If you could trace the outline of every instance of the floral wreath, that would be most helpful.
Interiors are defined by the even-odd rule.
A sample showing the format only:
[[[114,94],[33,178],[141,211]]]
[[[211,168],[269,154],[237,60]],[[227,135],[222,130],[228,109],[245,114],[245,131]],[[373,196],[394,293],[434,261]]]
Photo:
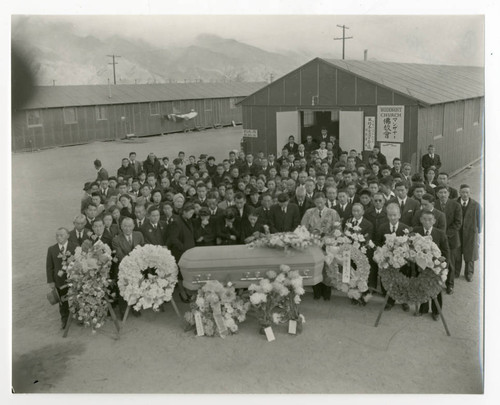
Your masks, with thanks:
[[[364,293],[368,291],[368,286],[367,282],[370,271],[370,265],[367,256],[357,247],[348,243],[338,246],[326,245],[325,268],[325,284],[329,285],[347,294],[348,297],[357,300],[362,298]],[[347,283],[343,282],[342,271],[340,267],[343,261],[342,257],[345,251],[349,251],[351,260],[350,275],[350,281]],[[371,297],[365,295],[364,300],[366,301]]]
[[[136,310],[151,308],[157,312],[159,309],[160,305],[171,300],[174,288],[177,282],[178,268],[174,258],[171,253],[166,247],[152,245],[138,246],[124,258],[119,265],[118,282],[120,293],[127,303]]]
[[[108,303],[113,297],[109,290],[112,280],[108,277],[112,262],[111,249],[101,241],[96,242],[92,247],[92,241],[88,240],[83,242],[82,247],[76,248],[72,262],[66,266],[68,292],[66,296],[71,314],[74,318],[83,323],[84,327],[91,327],[93,333],[105,323],[107,317],[108,307]]]
[[[217,333],[223,337],[226,330],[232,334],[238,332],[238,323],[245,321],[247,312],[250,306],[250,302],[244,301],[241,297],[237,296],[234,286],[229,282],[226,287],[217,280],[207,281],[204,286],[199,289],[197,295],[195,302],[190,304],[191,310],[185,313],[185,318],[188,323],[193,326],[196,324],[196,317],[199,313],[202,322],[204,335],[209,336],[213,336]],[[223,325],[218,321],[218,317],[222,321]]]
[[[382,283],[387,290],[387,294],[398,302],[410,304],[411,303],[420,304],[434,298],[441,292],[448,273],[446,259],[441,256],[441,252],[430,236],[423,236],[419,234],[407,234],[398,237],[394,234],[387,234],[385,244],[377,249],[374,255],[374,260],[379,264],[379,273]],[[409,263],[415,263],[418,271],[417,277],[406,277],[399,269]]]

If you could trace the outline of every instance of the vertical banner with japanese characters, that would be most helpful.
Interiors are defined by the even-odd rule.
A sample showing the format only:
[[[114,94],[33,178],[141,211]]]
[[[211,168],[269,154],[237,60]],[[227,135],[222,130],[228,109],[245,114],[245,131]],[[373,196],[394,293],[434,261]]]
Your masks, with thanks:
[[[404,143],[404,106],[378,106],[377,113],[377,142],[391,142]]]
[[[364,150],[367,151],[371,151],[375,145],[375,117],[371,116],[366,116],[365,119],[364,142]]]

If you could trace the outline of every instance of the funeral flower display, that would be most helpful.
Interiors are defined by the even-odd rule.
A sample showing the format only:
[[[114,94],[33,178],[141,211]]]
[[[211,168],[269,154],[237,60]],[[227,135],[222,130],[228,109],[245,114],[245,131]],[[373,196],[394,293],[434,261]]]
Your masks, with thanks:
[[[325,245],[325,283],[347,294],[347,296],[361,305],[365,305],[372,295],[368,293],[368,279],[370,271],[370,265],[366,254],[368,249],[374,247],[372,242],[366,240],[365,236],[361,234],[359,226],[354,227],[349,222],[344,233],[337,229],[332,237],[328,237],[324,239]],[[344,267],[348,260],[350,270],[346,273]]]
[[[136,310],[151,308],[156,311],[160,310],[160,305],[171,300],[174,288],[177,282],[178,268],[174,258],[171,253],[166,247],[152,245],[138,246],[123,259],[119,266],[118,281],[118,285],[120,293],[127,303]]]
[[[302,277],[297,270],[291,270],[289,266],[285,265],[281,265],[278,271],[270,270],[266,272],[265,277],[260,280],[258,284],[251,284],[248,289],[250,293],[250,301],[257,314],[261,327],[264,328],[274,324],[284,323],[290,320],[294,320],[301,324],[305,322],[304,316],[300,314],[299,307],[304,290]]]
[[[112,262],[111,251],[109,246],[100,241],[92,245],[92,241],[85,241],[81,247],[77,247],[72,262],[66,266],[68,292],[66,296],[71,314],[76,319],[86,327],[91,327],[93,332],[104,325],[107,317],[108,307],[108,303],[112,298],[113,294],[109,291],[112,280],[108,277]]]
[[[191,310],[185,313],[185,319],[192,326],[196,326],[196,317],[199,316],[202,324],[203,335],[212,336],[218,335],[223,336],[226,334],[235,334],[238,330],[238,323],[245,321],[247,312],[250,306],[250,302],[244,300],[236,294],[234,286],[230,283],[225,286],[218,281],[214,280],[206,282],[198,291],[196,300],[190,304]]]
[[[292,232],[285,232],[270,234],[266,234],[250,243],[248,248],[260,247],[281,248],[286,250],[289,249],[304,249],[310,246],[316,245],[317,246],[321,246],[321,238],[317,235],[309,232],[306,227],[300,225]]]
[[[437,246],[432,240],[432,236],[423,236],[419,234],[407,234],[403,236],[397,236],[393,234],[387,235],[385,244],[377,249],[374,255],[374,260],[378,263],[381,280],[389,296],[402,303],[411,303],[420,304],[434,298],[441,292],[447,277],[448,271],[446,260]],[[401,273],[400,268],[411,263],[415,263],[417,272],[416,277],[408,277]]]

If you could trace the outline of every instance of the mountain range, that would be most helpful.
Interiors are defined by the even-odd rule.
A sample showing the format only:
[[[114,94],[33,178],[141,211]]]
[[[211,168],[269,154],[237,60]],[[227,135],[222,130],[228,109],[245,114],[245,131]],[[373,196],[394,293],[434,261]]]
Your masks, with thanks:
[[[124,36],[115,35],[107,38],[101,38],[91,35],[79,35],[70,23],[60,22],[48,22],[39,18],[26,16],[18,19],[12,28],[12,48],[23,56],[33,75],[35,84],[40,85],[68,85],[105,84],[110,80],[113,84],[113,74],[112,59],[109,55],[116,55],[116,84],[186,82],[200,81],[207,82],[230,81],[268,81],[278,78],[315,57],[301,52],[271,52],[228,38],[224,38],[210,34],[199,34],[193,42],[186,46],[171,46],[160,49],[140,39],[131,39]]]

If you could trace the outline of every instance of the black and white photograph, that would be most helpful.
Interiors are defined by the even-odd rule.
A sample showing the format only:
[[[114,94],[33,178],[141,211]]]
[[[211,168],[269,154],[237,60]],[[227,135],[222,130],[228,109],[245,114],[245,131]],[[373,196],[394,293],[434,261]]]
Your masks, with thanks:
[[[210,2],[175,2],[176,9],[140,1],[135,6],[79,9],[79,5],[13,8],[4,19],[10,68],[4,76],[8,94],[5,145],[11,152],[5,166],[11,199],[4,210],[10,237],[4,244],[5,297],[6,357],[9,369],[4,378],[9,401],[40,398],[35,394],[350,394],[324,397],[318,401],[365,401],[356,394],[434,394],[467,395],[470,400],[483,400],[496,388],[484,381],[498,359],[495,341],[484,337],[498,323],[496,308],[485,303],[495,299],[495,268],[494,203],[485,228],[485,173],[495,188],[495,169],[485,169],[486,118],[492,94],[485,73],[495,50],[485,28],[496,23],[483,2],[457,8],[372,10],[366,5],[350,12],[334,6],[278,2],[253,9]],[[486,245],[493,260],[485,265]],[[126,397],[141,404],[148,397]]]

